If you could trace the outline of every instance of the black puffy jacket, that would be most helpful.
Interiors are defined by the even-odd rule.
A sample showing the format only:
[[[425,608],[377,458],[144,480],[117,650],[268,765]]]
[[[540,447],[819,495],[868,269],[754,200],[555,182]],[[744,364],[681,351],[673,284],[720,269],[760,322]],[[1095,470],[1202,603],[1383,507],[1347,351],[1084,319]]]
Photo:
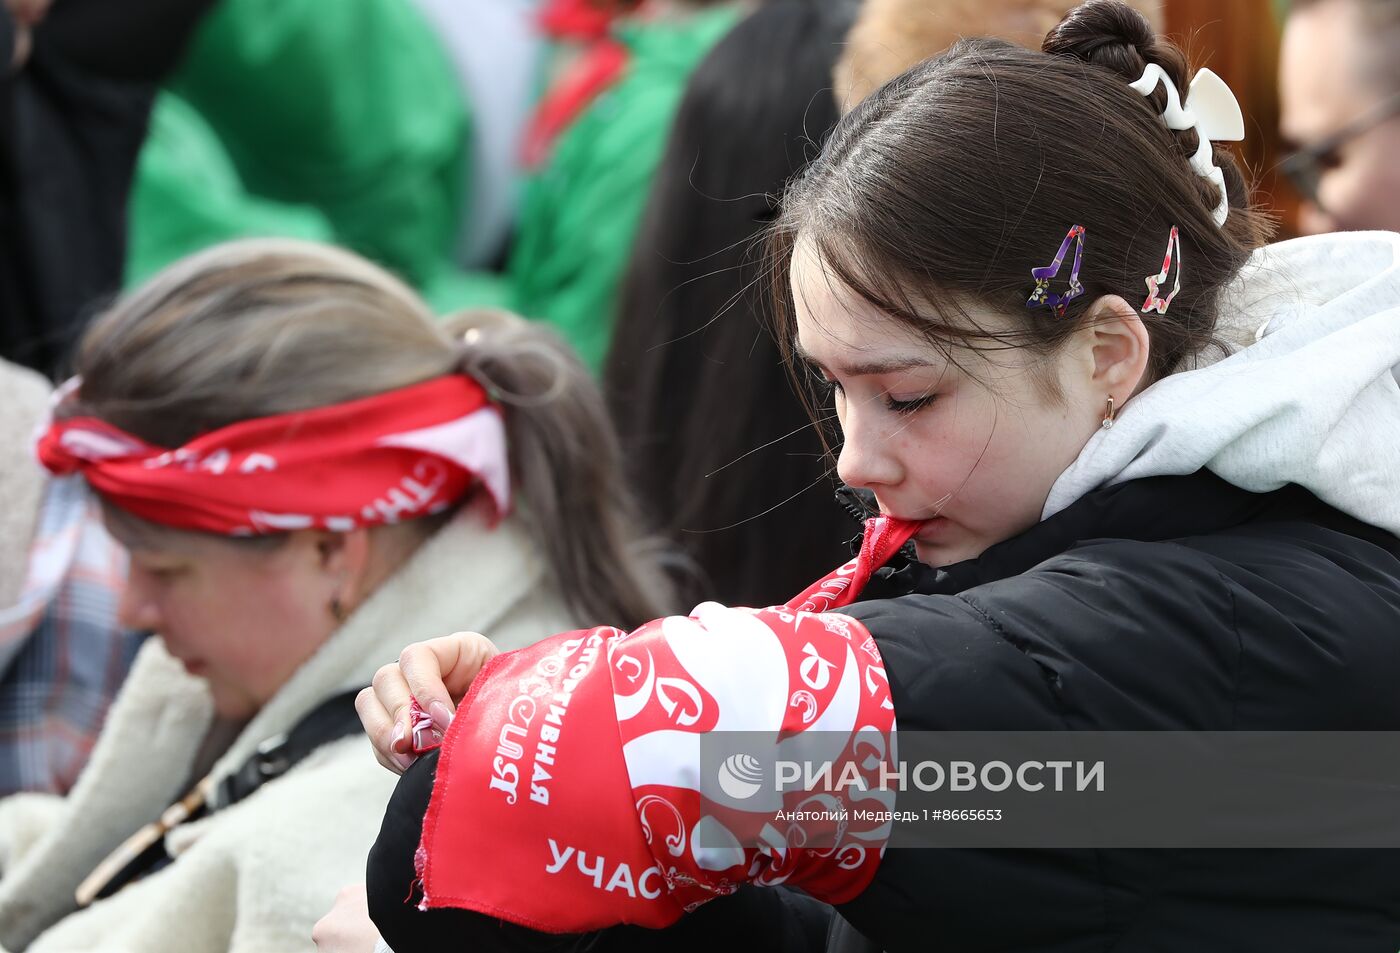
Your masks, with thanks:
[[[914,565],[882,582],[881,597],[848,609],[876,635],[889,672],[900,728],[935,730],[1368,730],[1400,728],[1400,539],[1335,511],[1296,486],[1265,494],[1249,494],[1204,471],[1192,476],[1151,478],[1101,490],[975,560],[936,571]],[[1060,953],[1176,950],[1357,952],[1400,949],[1400,851],[1315,850],[898,850],[889,852],[871,886],[840,913],[860,930],[892,949]]]
[[[1098,491],[977,559],[938,570],[911,564],[876,581],[847,613],[862,621],[880,644],[901,730],[1400,730],[1400,539],[1333,510],[1297,486],[1266,494],[1249,494],[1204,471],[1191,476],[1144,479]],[[830,944],[833,949],[937,950],[941,953],[1144,953],[1155,950],[1363,953],[1400,950],[1400,850],[1013,850],[891,849],[864,894],[840,908]],[[634,931],[556,942],[579,949],[649,948]],[[415,818],[400,835],[382,837],[376,854],[411,858],[418,825]],[[401,901],[405,869],[371,861],[372,907],[376,878]],[[773,904],[734,908],[737,916],[783,917],[788,911]],[[811,915],[790,920],[793,937],[811,929]],[[449,934],[459,939],[472,914],[461,913]],[[492,938],[505,937],[490,920]]]

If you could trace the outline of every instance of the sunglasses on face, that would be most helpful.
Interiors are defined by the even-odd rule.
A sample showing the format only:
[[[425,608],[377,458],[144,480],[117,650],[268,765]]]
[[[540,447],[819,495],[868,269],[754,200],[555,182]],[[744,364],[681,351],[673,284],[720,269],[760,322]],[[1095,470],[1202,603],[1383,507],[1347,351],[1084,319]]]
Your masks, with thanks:
[[[1334,133],[1310,145],[1301,147],[1285,156],[1277,166],[1305,199],[1320,207],[1318,192],[1322,175],[1340,165],[1340,150],[1347,143],[1400,113],[1400,92],[1397,92]]]

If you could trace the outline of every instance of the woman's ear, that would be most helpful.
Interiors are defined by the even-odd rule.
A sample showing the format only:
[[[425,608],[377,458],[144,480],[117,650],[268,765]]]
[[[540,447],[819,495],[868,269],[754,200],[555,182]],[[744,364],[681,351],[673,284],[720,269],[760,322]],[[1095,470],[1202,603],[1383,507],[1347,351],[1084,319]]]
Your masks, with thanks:
[[[332,599],[347,612],[362,600],[368,588],[371,550],[369,531],[362,527],[345,532],[335,532],[319,530],[305,530],[311,535],[318,568],[332,586]]]
[[[1124,299],[1115,295],[1106,295],[1094,301],[1085,320],[1084,329],[1092,358],[1092,387],[1110,397],[1120,406],[1138,390],[1145,379],[1150,353],[1150,336],[1138,312]]]

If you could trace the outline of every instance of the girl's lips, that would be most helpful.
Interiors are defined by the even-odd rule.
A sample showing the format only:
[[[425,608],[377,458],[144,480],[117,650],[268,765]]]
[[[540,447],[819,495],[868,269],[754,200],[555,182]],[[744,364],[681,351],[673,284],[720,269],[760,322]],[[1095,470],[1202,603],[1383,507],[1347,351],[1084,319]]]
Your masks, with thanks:
[[[201,676],[207,668],[207,664],[201,660],[195,659],[182,659],[182,663],[188,674],[195,676]]]

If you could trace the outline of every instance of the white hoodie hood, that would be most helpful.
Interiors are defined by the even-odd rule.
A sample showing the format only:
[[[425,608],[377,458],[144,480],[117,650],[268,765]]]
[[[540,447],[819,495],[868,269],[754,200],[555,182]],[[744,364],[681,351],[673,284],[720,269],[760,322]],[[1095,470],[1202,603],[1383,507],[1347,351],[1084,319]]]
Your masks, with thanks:
[[[1054,515],[1093,489],[1151,476],[1188,474],[1204,467],[1239,488],[1263,493],[1296,483],[1337,509],[1400,536],[1400,388],[1392,371],[1400,362],[1400,234],[1373,232],[1309,237],[1259,249],[1221,299],[1220,333],[1232,346],[1229,356],[1173,373],[1128,401],[1110,429],[1098,432],[1051,488],[1042,517]]]

